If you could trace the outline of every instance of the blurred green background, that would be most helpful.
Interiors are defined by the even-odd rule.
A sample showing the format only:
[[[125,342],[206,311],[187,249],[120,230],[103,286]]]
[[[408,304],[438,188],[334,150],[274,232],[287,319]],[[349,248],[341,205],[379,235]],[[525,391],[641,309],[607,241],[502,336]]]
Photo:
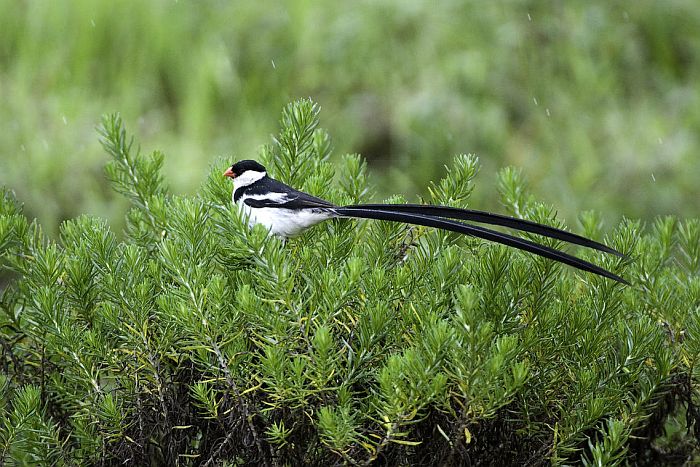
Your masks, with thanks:
[[[310,97],[322,106],[322,124],[332,135],[337,155],[356,151],[367,157],[378,198],[400,192],[411,201],[426,193],[427,181],[439,178],[455,153],[476,153],[483,166],[472,206],[499,211],[494,172],[507,164],[521,167],[535,194],[573,224],[580,209],[600,210],[609,227],[623,216],[649,218],[659,214],[700,215],[700,11],[697,0],[607,2],[601,1],[366,1],[352,2],[310,1],[262,2],[186,1],[0,0],[0,184],[13,188],[29,213],[54,231],[60,221],[84,212],[108,217],[118,227],[125,205],[109,189],[102,172],[106,159],[94,130],[102,114],[119,110],[146,150],[161,149],[166,153],[166,179],[175,193],[193,193],[217,157],[248,158],[276,132],[281,108],[292,99]]]

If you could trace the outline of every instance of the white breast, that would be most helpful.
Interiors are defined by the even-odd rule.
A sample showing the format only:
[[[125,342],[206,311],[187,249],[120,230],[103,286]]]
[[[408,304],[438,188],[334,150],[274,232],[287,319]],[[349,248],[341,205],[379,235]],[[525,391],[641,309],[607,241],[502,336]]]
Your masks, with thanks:
[[[271,234],[287,238],[296,236],[308,228],[322,221],[335,217],[335,214],[323,209],[310,209],[296,210],[272,207],[268,208],[254,208],[246,205],[244,201],[249,198],[255,199],[260,195],[247,196],[243,195],[239,200],[237,204],[242,211],[244,215],[248,216],[248,222],[251,227],[257,224],[262,224],[269,230]],[[287,195],[278,194],[277,197],[284,197]],[[274,201],[285,201],[282,199],[274,199]],[[268,194],[266,198],[271,198]]]

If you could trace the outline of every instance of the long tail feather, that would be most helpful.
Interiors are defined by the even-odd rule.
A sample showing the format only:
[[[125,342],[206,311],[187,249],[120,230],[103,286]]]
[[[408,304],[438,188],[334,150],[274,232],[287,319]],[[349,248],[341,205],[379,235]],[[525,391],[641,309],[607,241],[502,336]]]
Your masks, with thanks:
[[[570,232],[526,220],[483,211],[462,209],[445,206],[410,204],[368,204],[362,205],[344,206],[350,210],[356,208],[404,213],[463,220],[506,227],[513,229],[532,233],[613,254],[620,257],[626,257],[623,254],[603,244]]]
[[[349,206],[347,207],[338,207],[333,209],[339,216],[401,222],[437,228],[464,234],[495,242],[522,250],[563,263],[578,269],[596,274],[629,285],[625,279],[591,263],[557,250],[523,239],[488,229],[438,217],[434,217],[418,214],[388,211],[362,206]]]

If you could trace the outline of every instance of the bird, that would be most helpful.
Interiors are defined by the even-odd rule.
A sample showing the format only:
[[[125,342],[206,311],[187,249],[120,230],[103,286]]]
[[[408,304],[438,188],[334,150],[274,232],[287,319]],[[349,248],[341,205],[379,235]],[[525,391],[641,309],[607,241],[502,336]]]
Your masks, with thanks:
[[[556,249],[529,240],[466,222],[499,226],[555,239],[625,258],[624,254],[603,244],[573,233],[531,221],[483,211],[457,208],[447,206],[418,204],[366,204],[339,206],[328,201],[298,190],[269,176],[265,167],[255,160],[242,160],[235,163],[222,174],[233,180],[232,202],[237,205],[247,219],[250,227],[260,223],[267,228],[270,234],[286,239],[297,236],[307,229],[323,221],[335,218],[356,218],[398,222],[436,228],[468,235],[519,249],[588,272],[628,285],[627,280],[601,267]]]

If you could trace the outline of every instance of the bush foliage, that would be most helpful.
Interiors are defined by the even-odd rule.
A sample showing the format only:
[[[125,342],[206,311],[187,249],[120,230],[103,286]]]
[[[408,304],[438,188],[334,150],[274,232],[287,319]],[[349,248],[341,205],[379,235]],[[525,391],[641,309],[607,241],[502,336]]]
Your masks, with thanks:
[[[160,174],[163,155],[142,155],[118,116],[106,117],[100,130],[102,142],[112,159],[106,172],[115,189],[131,201],[123,240],[100,218],[83,216],[63,223],[58,240],[48,239],[36,222],[29,222],[9,190],[0,198],[0,250],[3,266],[12,274],[1,299],[0,458],[3,462],[64,464],[157,463],[172,465],[491,464],[585,463],[593,465],[654,462],[661,457],[695,455],[698,430],[696,363],[700,355],[700,220],[659,219],[649,226],[623,221],[604,241],[630,256],[628,261],[582,250],[577,253],[630,279],[629,287],[504,247],[445,232],[386,222],[329,221],[286,244],[259,227],[250,230],[231,201],[231,186],[220,174],[230,161],[218,160],[195,196],[172,196]],[[257,156],[274,176],[338,203],[369,201],[365,165],[359,156],[349,155],[337,166],[329,164],[330,138],[318,125],[318,108],[308,100],[285,107],[280,135]],[[475,156],[456,156],[444,179],[430,186],[430,202],[467,207],[478,165]],[[512,214],[560,226],[553,208],[531,198],[518,172],[507,168],[499,174],[501,201]],[[589,212],[580,216],[585,235],[601,238],[599,215]]]

